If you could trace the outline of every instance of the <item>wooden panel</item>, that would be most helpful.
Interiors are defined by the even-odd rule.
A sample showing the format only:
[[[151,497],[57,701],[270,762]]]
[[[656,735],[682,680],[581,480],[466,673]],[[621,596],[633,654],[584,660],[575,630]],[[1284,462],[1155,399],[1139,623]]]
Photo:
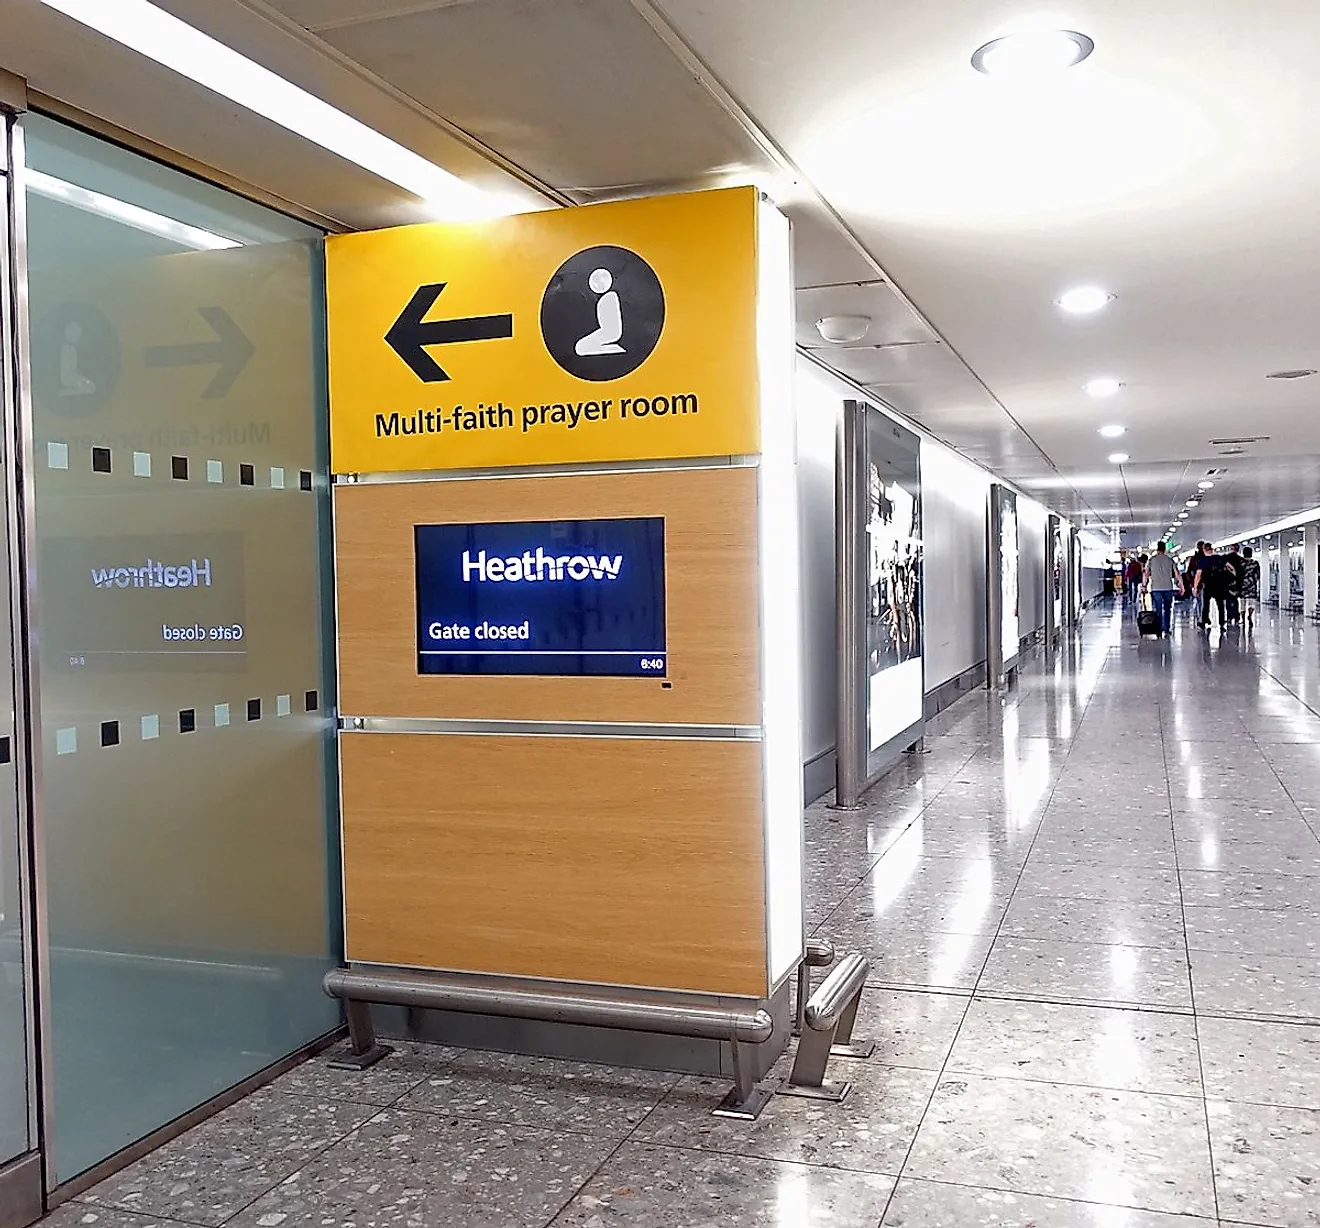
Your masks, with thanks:
[[[351,715],[372,716],[753,725],[760,724],[756,539],[756,471],[749,468],[728,468],[346,486],[335,488],[340,689],[340,711]],[[653,516],[666,517],[667,687],[657,678],[422,676],[416,672],[415,524]]]
[[[347,733],[341,736],[343,823],[348,958],[354,961],[755,996],[767,989],[759,742]]]

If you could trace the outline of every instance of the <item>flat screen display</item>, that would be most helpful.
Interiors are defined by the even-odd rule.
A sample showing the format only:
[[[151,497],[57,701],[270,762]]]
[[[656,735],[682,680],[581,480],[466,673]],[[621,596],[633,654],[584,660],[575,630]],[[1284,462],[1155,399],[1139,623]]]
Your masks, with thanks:
[[[415,525],[418,673],[427,675],[667,676],[664,517]]]

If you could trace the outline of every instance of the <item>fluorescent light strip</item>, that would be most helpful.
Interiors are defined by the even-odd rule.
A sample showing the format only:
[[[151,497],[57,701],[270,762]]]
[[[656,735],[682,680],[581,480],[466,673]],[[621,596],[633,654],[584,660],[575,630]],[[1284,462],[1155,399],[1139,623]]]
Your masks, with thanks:
[[[41,172],[28,169],[23,179],[28,188],[39,195],[109,219],[189,248],[201,250],[216,250],[241,246],[239,241],[190,225],[107,195],[80,186]]]
[[[1260,526],[1219,540],[1213,544],[1218,547],[1292,529],[1313,522],[1320,521],[1320,507],[1316,507],[1289,517]]]
[[[41,0],[50,7],[322,147],[413,193],[433,206],[437,214],[452,219],[488,216],[497,211],[494,198],[199,30],[145,0]]]

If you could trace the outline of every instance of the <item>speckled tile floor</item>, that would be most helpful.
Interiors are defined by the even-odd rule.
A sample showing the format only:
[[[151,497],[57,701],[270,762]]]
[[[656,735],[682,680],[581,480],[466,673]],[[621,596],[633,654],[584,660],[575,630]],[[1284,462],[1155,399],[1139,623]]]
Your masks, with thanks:
[[[306,1228],[612,1228],[863,1228],[1213,1228],[1217,1225],[1320,1228],[1320,714],[1320,630],[1267,612],[1259,632],[1200,635],[1184,624],[1172,642],[1137,643],[1130,616],[1095,610],[1075,645],[1030,663],[1009,696],[970,695],[934,722],[924,755],[878,786],[861,813],[843,816],[818,803],[807,812],[809,926],[872,959],[858,1030],[879,1040],[876,1057],[847,1071],[857,1088],[842,1106],[777,1098],[754,1125],[710,1117],[725,1085],[709,1080],[409,1044],[363,1075],[310,1062],[56,1211],[48,1226]]]

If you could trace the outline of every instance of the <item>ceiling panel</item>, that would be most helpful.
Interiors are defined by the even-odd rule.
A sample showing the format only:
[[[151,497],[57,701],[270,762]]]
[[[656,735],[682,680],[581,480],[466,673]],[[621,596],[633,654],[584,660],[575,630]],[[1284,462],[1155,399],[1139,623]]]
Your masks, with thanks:
[[[832,215],[816,200],[795,198],[791,190],[771,193],[792,222],[794,241],[794,277],[796,286],[807,287],[871,281],[878,276],[875,264],[838,225]]]
[[[829,355],[850,349],[918,342],[937,343],[938,337],[884,281],[872,280],[864,284],[848,283],[798,289],[796,296],[798,321],[797,340],[799,345],[819,350],[823,359],[829,362]],[[821,318],[835,315],[852,315],[868,317],[871,322],[867,332],[860,342],[840,346],[824,341],[814,323]]]
[[[269,6],[309,29],[315,30],[377,19],[384,16],[408,14],[473,2],[477,0],[264,0]]]
[[[713,171],[765,166],[760,150],[698,84],[633,8],[616,0],[475,0],[323,30],[318,37],[562,191],[625,191],[638,185],[684,182]]]

